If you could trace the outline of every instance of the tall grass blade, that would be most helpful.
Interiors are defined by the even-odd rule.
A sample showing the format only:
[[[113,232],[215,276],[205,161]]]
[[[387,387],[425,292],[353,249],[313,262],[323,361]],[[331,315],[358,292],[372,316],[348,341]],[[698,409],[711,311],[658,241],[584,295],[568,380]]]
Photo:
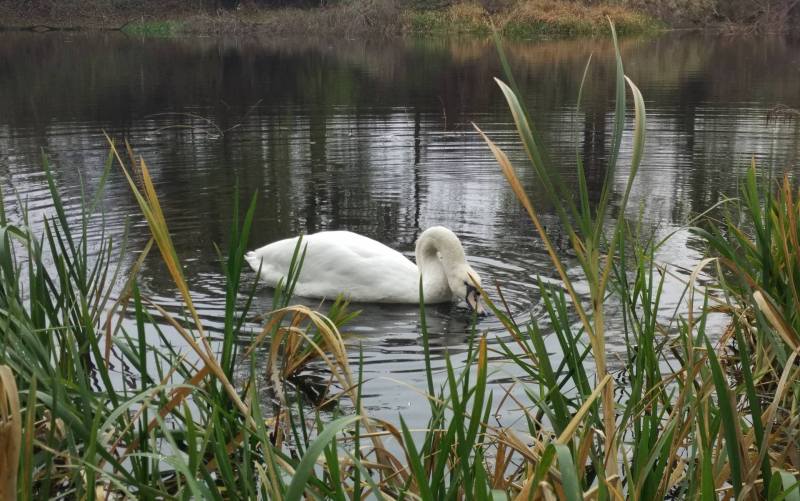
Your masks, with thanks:
[[[741,434],[738,415],[728,385],[714,349],[710,342],[706,339],[705,343],[714,383],[719,401],[719,409],[725,440],[725,447],[727,451],[727,462],[730,466],[731,482],[735,494],[738,499],[742,488],[742,471],[747,467],[743,463],[743,455],[741,449]]]
[[[564,444],[554,444],[559,466],[565,497],[568,501],[579,501],[584,500],[576,472],[576,468],[572,458],[570,449]]]
[[[339,433],[347,427],[362,418],[358,415],[354,416],[349,416],[340,418],[326,425],[324,429],[320,432],[316,439],[311,443],[294,472],[293,477],[289,485],[284,498],[287,501],[301,501],[305,490],[319,456],[323,454],[324,450],[335,437]]]

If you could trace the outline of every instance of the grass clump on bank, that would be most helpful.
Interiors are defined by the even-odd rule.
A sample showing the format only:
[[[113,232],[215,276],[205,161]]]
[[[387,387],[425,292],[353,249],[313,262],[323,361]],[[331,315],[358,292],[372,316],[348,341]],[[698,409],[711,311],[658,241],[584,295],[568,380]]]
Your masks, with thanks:
[[[52,172],[45,170],[55,207],[38,236],[26,219],[13,225],[0,209],[0,432],[21,429],[21,440],[0,449],[0,464],[19,464],[15,493],[21,499],[46,497],[148,499],[200,498],[323,499],[537,499],[790,498],[798,496],[800,355],[796,308],[800,294],[800,204],[786,181],[777,197],[758,189],[754,171],[747,180],[741,202],[733,202],[723,223],[696,230],[718,254],[700,263],[686,286],[688,309],[663,319],[662,294],[666,271],[655,259],[659,243],[641,233],[623,217],[645,146],[646,112],[642,95],[626,75],[617,50],[615,112],[605,182],[597,200],[591,199],[578,155],[578,190],[568,190],[550,167],[505,59],[506,83],[498,81],[530,161],[569,237],[586,292],[582,294],[550,239],[507,156],[487,136],[483,136],[540,236],[561,282],[557,285],[538,282],[552,343],[545,343],[544,321],[514,317],[484,297],[507,331],[494,349],[482,333],[472,333],[463,368],[446,359],[442,384],[434,384],[424,308],[420,307],[421,335],[427,374],[428,422],[420,426],[371,418],[362,403],[363,374],[351,368],[339,328],[350,316],[340,301],[325,314],[289,304],[295,276],[304,259],[301,247],[260,332],[245,329],[254,288],[241,289],[242,266],[255,206],[234,210],[232,236],[220,259],[226,301],[222,331],[213,341],[196,309],[145,161],[129,152],[125,161],[114,146],[100,185],[118,164],[153,235],[128,274],[115,263],[128,250],[105,237],[90,243],[87,229],[101,218],[96,211],[102,192],[86,198],[78,224],[70,225]],[[183,304],[181,311],[169,311],[142,294],[136,284],[137,269],[151,250],[158,249]],[[629,94],[633,97],[634,120],[629,175],[613,218],[614,187]],[[296,369],[314,358],[330,373],[330,388],[317,403],[302,399]],[[512,365],[527,377],[515,383],[522,392],[500,394],[488,383],[497,368],[490,358]],[[734,274],[717,273],[722,288],[714,295],[696,284],[696,274],[715,263]],[[496,423],[494,416],[505,400],[514,400],[520,420],[513,426]],[[720,339],[708,328],[710,312],[727,311],[732,323]],[[605,349],[611,336],[625,341],[625,352],[612,369]],[[611,302],[624,318],[619,331],[608,332],[606,314]],[[269,357],[265,374],[259,375],[258,357]],[[121,378],[112,367],[132,369]],[[117,281],[125,285],[113,298]]]
[[[481,35],[490,35],[493,27],[505,36],[511,38],[595,36],[606,32],[608,16],[613,19],[620,34],[639,34],[657,31],[663,27],[659,22],[642,12],[617,4],[596,4],[590,5],[562,0],[525,0],[518,2],[505,4],[490,13],[483,5],[473,2],[459,2],[438,10],[411,10],[406,12],[406,30],[418,34],[438,34],[469,33]]]
[[[135,21],[125,25],[122,29],[123,32],[130,35],[146,37],[168,37],[178,35],[182,30],[183,23],[178,21],[160,20],[155,20],[149,21],[142,20]]]
[[[470,33],[484,36],[491,34],[491,20],[486,11],[482,6],[472,3],[460,3],[438,10],[427,10],[409,11],[405,12],[406,22],[406,30],[412,33],[421,34],[437,34]]]
[[[597,36],[607,32],[607,19],[611,18],[614,22],[618,33],[622,35],[640,34],[657,31],[662,28],[661,24],[650,16],[617,3],[613,4],[596,4],[588,5],[572,2],[546,2],[542,0],[530,0],[519,3],[506,17],[500,25],[502,34],[511,37],[526,38],[538,35],[563,36]]]

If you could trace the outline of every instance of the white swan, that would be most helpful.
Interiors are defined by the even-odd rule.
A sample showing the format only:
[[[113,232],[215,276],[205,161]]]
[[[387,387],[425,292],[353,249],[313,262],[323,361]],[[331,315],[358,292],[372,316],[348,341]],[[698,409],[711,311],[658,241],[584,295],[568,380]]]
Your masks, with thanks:
[[[341,294],[356,302],[419,303],[419,276],[422,275],[425,304],[465,300],[468,306],[479,313],[483,313],[480,301],[480,277],[468,264],[461,243],[454,233],[445,227],[437,226],[424,231],[417,241],[415,250],[417,266],[398,252],[370,238],[347,231],[329,231],[303,236],[302,246],[307,246],[306,255],[295,288],[295,294],[306,297],[321,298],[333,298]],[[266,284],[273,287],[286,275],[297,244],[298,236],[276,242],[247,253],[244,257],[253,270],[258,271]]]

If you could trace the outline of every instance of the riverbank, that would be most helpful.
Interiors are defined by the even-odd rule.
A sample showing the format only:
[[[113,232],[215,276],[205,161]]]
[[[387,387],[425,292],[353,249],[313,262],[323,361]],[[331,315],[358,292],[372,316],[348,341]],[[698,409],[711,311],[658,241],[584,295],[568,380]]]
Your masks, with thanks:
[[[266,8],[247,3],[234,10],[210,9],[188,3],[137,2],[137,8],[115,6],[94,1],[84,2],[78,7],[66,4],[36,8],[25,8],[16,3],[0,0],[0,28],[7,30],[121,30],[131,34],[148,36],[269,34],[273,36],[316,35],[352,37],[370,35],[437,34],[465,34],[488,35],[494,27],[510,38],[521,38],[592,36],[605,33],[607,16],[614,20],[620,33],[634,34],[658,31],[667,25],[642,11],[617,4],[586,5],[563,0],[528,0],[511,5],[500,3],[494,7],[488,2],[471,2],[455,3],[434,9],[411,8],[389,0],[361,0],[315,8]]]

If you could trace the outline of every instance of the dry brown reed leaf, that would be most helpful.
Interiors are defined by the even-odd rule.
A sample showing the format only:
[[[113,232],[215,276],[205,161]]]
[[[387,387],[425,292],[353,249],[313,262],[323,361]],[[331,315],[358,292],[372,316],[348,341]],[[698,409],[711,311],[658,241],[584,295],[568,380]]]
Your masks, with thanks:
[[[271,312],[266,315],[270,320],[262,329],[244,353],[244,357],[248,357],[265,339],[272,335],[270,350],[270,364],[276,364],[279,355],[283,355],[286,365],[281,371],[281,376],[286,377],[290,376],[311,359],[311,355],[300,352],[304,341],[308,342],[309,338],[300,327],[306,320],[317,329],[325,344],[321,346],[312,343],[313,350],[318,356],[327,358],[326,350],[333,354],[335,361],[330,361],[329,367],[334,374],[343,373],[345,378],[351,378],[344,340],[335,325],[328,319],[310,308],[300,305],[293,305]],[[289,327],[280,327],[286,317],[290,317]],[[269,364],[268,371],[272,371],[273,367]],[[349,387],[353,384],[348,384],[344,387]]]
[[[786,268],[785,273],[789,283],[789,291],[791,292],[795,310],[800,309],[800,298],[798,295],[798,288],[794,279],[797,267],[800,266],[800,252],[795,251],[800,248],[800,237],[798,237],[797,216],[797,212],[800,207],[795,204],[792,187],[789,179],[788,174],[784,174],[783,182],[781,188],[785,211],[780,210],[773,212],[773,217],[776,212],[779,222],[777,235],[780,244],[782,244],[783,255],[787,258],[784,264]]]
[[[282,403],[286,406],[282,382],[286,378],[292,376],[314,358],[318,358],[324,361],[339,384],[355,403],[357,385],[354,384],[347,357],[347,353],[343,338],[334,324],[324,316],[304,306],[294,305],[274,311],[268,315],[270,319],[245,352],[244,357],[249,356],[268,336],[272,336],[270,344],[267,371]],[[320,336],[320,343],[316,342],[301,326],[305,323],[314,327]],[[287,317],[291,318],[288,326],[281,326]],[[333,354],[332,359],[327,353]],[[279,364],[279,358],[283,363]]]
[[[363,491],[362,494],[362,499],[372,499],[373,497],[371,496],[373,489],[366,481],[361,481]],[[387,501],[398,501],[398,499],[390,495],[385,492],[381,492],[381,498]]]
[[[558,499],[552,485],[545,481],[541,481],[538,486],[538,498],[547,501],[557,501]],[[520,500],[520,497],[516,498]]]
[[[354,403],[358,402],[357,389],[349,364],[345,343],[336,325],[322,314],[302,305],[293,305],[272,312],[267,315],[270,319],[244,353],[244,357],[248,356],[272,334],[267,371],[284,407],[286,403],[282,388],[282,381],[297,371],[313,358],[317,357],[325,362],[339,385]],[[401,465],[386,449],[374,425],[375,420],[369,419],[362,405],[357,411],[364,417],[364,426],[373,444],[378,462],[390,467],[394,472]],[[317,342],[301,326],[305,324],[315,329],[320,336],[321,342]],[[286,317],[290,317],[289,326],[282,326]],[[280,356],[284,362],[279,369],[278,362]],[[310,347],[310,351],[304,351],[306,346]]]
[[[244,403],[220,366],[213,351],[205,351],[197,344],[195,339],[172,315],[159,305],[151,301],[145,299],[145,302],[157,310],[167,322],[179,333],[200,359],[204,362],[204,366],[198,370],[188,383],[189,388],[179,388],[173,391],[173,397],[170,402],[161,412],[169,408],[168,412],[190,395],[194,388],[209,375],[213,374],[222,385],[228,395],[237,407],[249,425],[255,428],[256,424],[252,417],[248,408]],[[201,334],[201,339],[205,341],[205,336]]]
[[[800,347],[792,352],[787,361],[783,372],[774,392],[775,396],[769,406],[763,413],[761,418],[763,423],[765,423],[764,436],[772,440],[765,440],[762,449],[758,451],[758,459],[752,466],[750,473],[752,478],[757,478],[759,465],[769,451],[773,440],[778,440],[780,437],[772,434],[772,431],[776,424],[775,417],[788,392],[793,388],[790,382],[797,381],[798,374],[800,370],[795,366],[795,362],[800,354]],[[753,435],[754,431],[752,429],[748,435]],[[750,441],[754,441],[754,437],[749,437]]]
[[[687,312],[687,327],[691,333],[694,325],[694,302],[695,284],[702,269],[710,263],[715,262],[718,258],[705,258],[694,267],[687,283],[687,287],[689,291],[687,298],[688,311]],[[691,342],[692,336],[688,336]]]
[[[606,374],[605,376],[593,391],[591,395],[586,399],[580,409],[575,414],[571,420],[561,433],[556,441],[559,444],[567,444],[571,439],[573,434],[575,433],[584,417],[589,411],[595,400],[599,397],[606,385],[608,385],[613,378],[610,374]]]
[[[673,439],[670,445],[670,453],[667,457],[679,457],[679,450],[684,449],[689,442],[690,433],[694,430],[696,425],[694,416],[696,411],[692,406],[688,411],[686,416],[680,426],[676,427]],[[668,492],[672,487],[672,476],[663,475],[659,483],[657,492]],[[669,419],[675,419],[679,414],[673,413]],[[678,475],[681,479],[685,477],[685,471],[682,476]],[[676,476],[677,468],[672,472]]]
[[[400,430],[391,423],[382,419],[376,418],[368,418],[373,422],[389,433],[400,446],[406,455],[406,463],[402,463],[392,454],[384,448],[382,453],[387,461],[381,461],[382,464],[387,464],[392,466],[393,476],[401,478],[404,483],[408,481],[410,474],[406,465],[409,465],[408,458],[408,453],[405,448],[403,439]],[[376,449],[376,454],[379,452]]]
[[[598,499],[599,491],[599,484],[596,483],[595,485],[591,486],[588,490],[584,492],[584,501],[590,501]]]
[[[576,458],[576,465],[584,465],[588,464],[589,456],[595,433],[593,428],[589,427],[585,431],[580,441]],[[586,472],[586,468],[578,468],[579,479],[583,480]]]
[[[625,498],[620,488],[621,484],[619,475],[613,475],[602,480],[606,485],[611,499],[624,500]]]
[[[193,319],[196,336],[188,331],[160,306],[150,302],[180,334],[204,364],[190,379],[188,388],[184,387],[175,390],[169,403],[161,410],[160,415],[170,411],[186,399],[199,384],[207,377],[213,375],[241,414],[247,425],[254,429],[258,428],[249,409],[245,404],[219,364],[216,355],[207,338],[198,312],[195,307],[177,255],[170,234],[152,179],[144,159],[140,157],[136,163],[132,148],[126,143],[127,152],[140,175],[138,184],[130,175],[113,141],[106,135],[111,150],[125,176],[132,191],[149,226],[153,239],[158,247],[170,275],[181,294],[184,305]],[[149,425],[150,430],[158,422],[154,420]]]
[[[598,375],[604,378],[607,374],[605,359],[604,337],[603,294],[594,297],[593,323],[589,318],[572,284],[529,199],[507,155],[488,138],[478,126],[473,123],[473,126],[489,147],[517,198],[526,210],[544,244],[552,263],[556,269],[563,285],[567,290],[573,306],[579,317],[591,344]],[[602,394],[603,407],[607,410],[603,412],[603,418],[606,441],[604,464],[607,472],[612,476],[616,473],[618,468],[616,454],[617,447],[616,424],[613,408],[614,404],[613,380],[605,385]],[[527,118],[519,107],[512,104],[514,92],[502,81],[495,79],[507,97],[518,131],[529,130]],[[582,254],[587,250],[582,248],[580,239],[571,231],[569,236],[575,250]],[[607,277],[611,267],[607,265],[600,279],[600,283],[596,285],[597,290],[604,290]],[[637,91],[636,86],[631,86],[632,90]]]
[[[488,137],[477,125],[473,123],[474,127],[484,140],[492,152],[502,171],[517,198],[526,210],[544,244],[552,263],[555,267],[563,284],[566,288],[575,308],[590,339],[594,338],[592,324],[584,310],[575,290],[563,267],[554,247],[551,242],[525,190],[517,176],[514,168],[506,154],[498,147]],[[572,241],[579,241],[571,236]]]
[[[518,437],[514,430],[509,428],[504,430],[504,434],[502,437],[498,437],[498,442],[504,443],[521,455],[524,459],[532,464],[535,464],[539,462],[544,451],[540,441],[535,441],[533,447],[529,446],[522,440]]]
[[[19,463],[22,432],[22,421],[18,389],[11,369],[3,364],[0,368],[0,499],[7,500],[16,499],[16,486]]]
[[[529,501],[533,499],[534,491],[532,484],[532,482],[534,475],[532,468],[528,468],[527,477],[523,485],[519,490],[516,497],[515,496],[514,501]]]
[[[491,484],[492,489],[507,489],[507,483],[505,480],[505,473],[511,461],[514,451],[501,441],[497,442],[495,453],[494,471],[490,473],[492,481]],[[502,438],[503,431],[501,430],[498,436]]]
[[[686,478],[686,468],[687,464],[685,460],[679,457],[675,461],[674,467],[673,467],[671,472],[668,476],[667,475],[668,479],[666,487],[666,491],[668,492]]]
[[[765,296],[762,291],[757,290],[753,296],[759,308],[772,326],[776,330],[780,336],[793,350],[797,350],[800,345],[800,339],[797,332],[788,325],[780,313],[776,310]]]

